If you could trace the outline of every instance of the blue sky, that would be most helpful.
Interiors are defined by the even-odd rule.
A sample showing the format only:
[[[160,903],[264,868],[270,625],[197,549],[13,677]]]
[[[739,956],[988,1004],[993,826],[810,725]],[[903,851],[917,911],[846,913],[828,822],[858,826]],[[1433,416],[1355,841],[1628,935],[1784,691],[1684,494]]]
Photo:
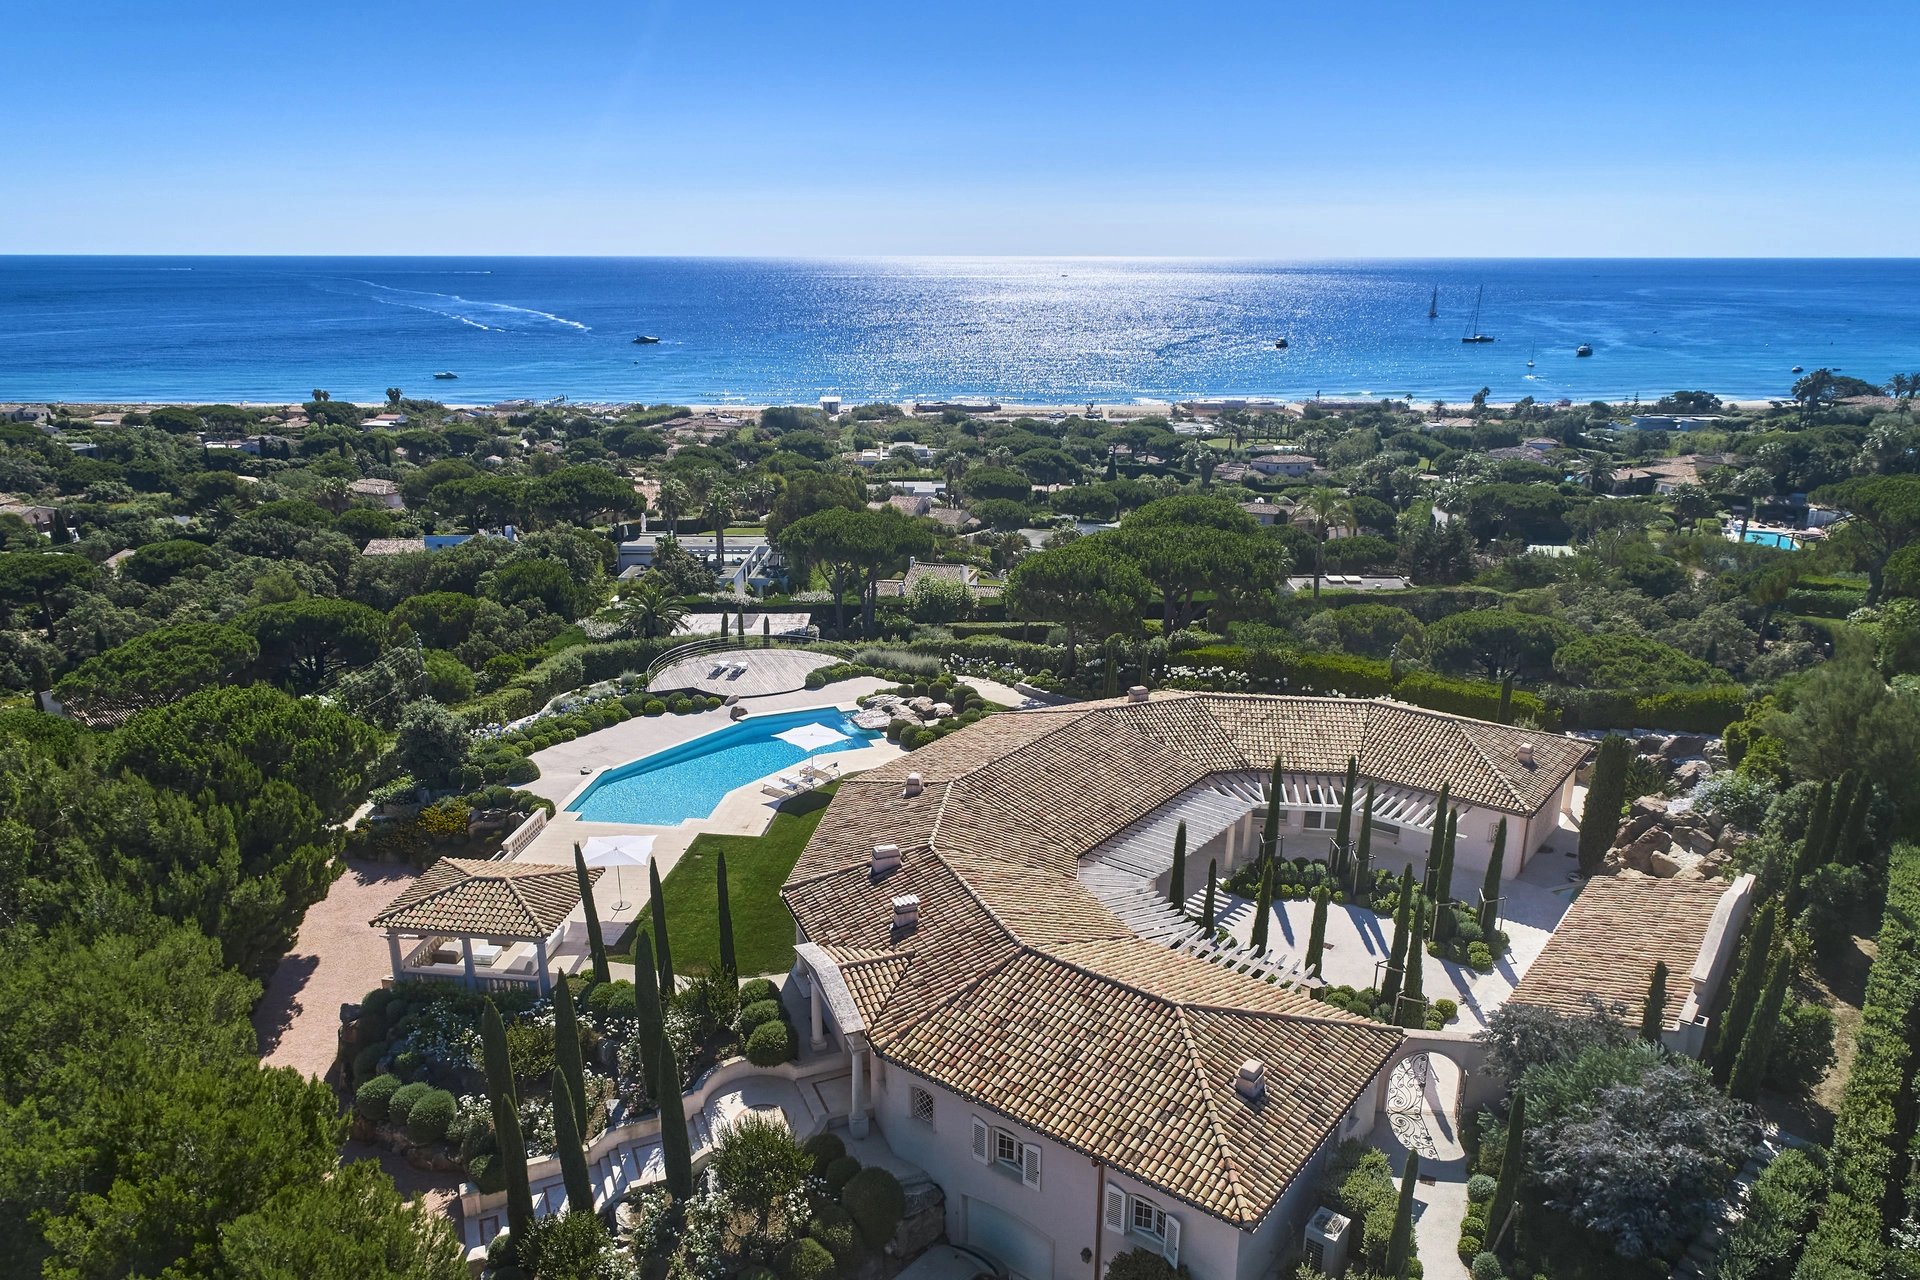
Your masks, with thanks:
[[[1839,4],[1622,0],[1616,4],[1350,0],[1322,3],[765,3],[760,0],[273,4],[180,0],[164,5],[25,0],[0,20],[10,56],[0,109],[0,171],[10,178],[0,252],[807,254],[984,253],[1262,256],[1920,255],[1920,106],[1910,79],[1920,45],[1920,4],[1846,0]]]

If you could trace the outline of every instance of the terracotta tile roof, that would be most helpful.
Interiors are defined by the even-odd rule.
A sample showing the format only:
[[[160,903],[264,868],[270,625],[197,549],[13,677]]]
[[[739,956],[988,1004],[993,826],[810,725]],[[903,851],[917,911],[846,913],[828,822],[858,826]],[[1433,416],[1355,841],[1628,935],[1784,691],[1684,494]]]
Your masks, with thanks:
[[[1638,1025],[1656,961],[1668,967],[1668,1028],[1677,1026],[1691,972],[1719,901],[1729,887],[1726,881],[1612,875],[1590,878],[1512,995],[1511,1002],[1549,1008],[1576,1015],[1588,1012],[1587,996],[1596,997],[1629,1025]]]
[[[576,871],[573,866],[443,858],[433,864],[369,923],[376,928],[459,935],[530,939],[548,937],[582,901]],[[598,880],[604,869],[588,869],[589,882]]]

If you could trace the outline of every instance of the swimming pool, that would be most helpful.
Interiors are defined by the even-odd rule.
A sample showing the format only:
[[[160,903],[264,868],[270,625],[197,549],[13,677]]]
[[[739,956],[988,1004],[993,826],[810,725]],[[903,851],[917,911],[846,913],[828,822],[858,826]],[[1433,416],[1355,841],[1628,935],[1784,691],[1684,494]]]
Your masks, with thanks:
[[[1800,548],[1798,539],[1789,534],[1773,531],[1751,529],[1746,532],[1744,540],[1749,543],[1791,550]]]
[[[754,717],[606,771],[566,807],[586,821],[674,826],[689,819],[709,817],[727,792],[800,764],[809,758],[868,746],[879,734],[855,727],[845,712],[831,707]],[[774,736],[803,725],[819,725],[845,735],[844,740],[806,751]]]

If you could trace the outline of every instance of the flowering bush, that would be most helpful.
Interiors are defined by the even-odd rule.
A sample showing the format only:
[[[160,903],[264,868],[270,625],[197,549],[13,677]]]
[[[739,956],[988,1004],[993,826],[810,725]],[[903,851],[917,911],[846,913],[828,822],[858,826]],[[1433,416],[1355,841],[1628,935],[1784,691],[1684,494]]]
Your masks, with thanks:
[[[389,1053],[394,1060],[408,1054],[415,1055],[418,1061],[436,1067],[454,1069],[478,1063],[480,1042],[472,1020],[451,1003],[433,1002],[415,1011],[407,1021],[408,1027],[391,1042]]]

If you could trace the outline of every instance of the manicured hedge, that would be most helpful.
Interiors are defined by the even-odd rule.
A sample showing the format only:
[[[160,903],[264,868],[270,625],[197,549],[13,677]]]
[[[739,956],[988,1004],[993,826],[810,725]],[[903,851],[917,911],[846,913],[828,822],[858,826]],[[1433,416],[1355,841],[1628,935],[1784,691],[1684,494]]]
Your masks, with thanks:
[[[1486,720],[1499,720],[1500,688],[1493,684],[1451,678],[1429,672],[1414,672],[1405,676],[1393,690],[1394,697],[1434,710]],[[1535,695],[1516,688],[1511,694],[1510,717],[1527,719],[1544,727],[1558,727],[1562,712]]]
[[[1174,667],[1216,667],[1238,672],[1292,694],[1368,697],[1388,696],[1434,710],[1489,720],[1500,719],[1500,690],[1497,685],[1423,672],[1407,673],[1395,684],[1390,662],[1345,654],[1275,650],[1252,650],[1236,645],[1211,645],[1180,652],[1169,660]],[[1549,728],[1559,726],[1559,712],[1538,696],[1516,689],[1511,697],[1511,717],[1522,717]]]
[[[1649,728],[1699,733],[1717,734],[1742,716],[1749,693],[1739,685],[1724,685],[1635,694],[1622,692],[1579,690],[1560,690],[1554,696],[1562,704],[1564,725],[1569,728]]]
[[[1893,1174],[1902,1154],[1896,1151],[1912,1056],[1911,1030],[1920,1007],[1920,847],[1901,842],[1891,851],[1885,912],[1866,989],[1856,1054],[1836,1119],[1829,1199],[1794,1273],[1796,1280],[1876,1280],[1884,1273],[1889,1254],[1883,1235],[1883,1206],[1889,1202]]]

